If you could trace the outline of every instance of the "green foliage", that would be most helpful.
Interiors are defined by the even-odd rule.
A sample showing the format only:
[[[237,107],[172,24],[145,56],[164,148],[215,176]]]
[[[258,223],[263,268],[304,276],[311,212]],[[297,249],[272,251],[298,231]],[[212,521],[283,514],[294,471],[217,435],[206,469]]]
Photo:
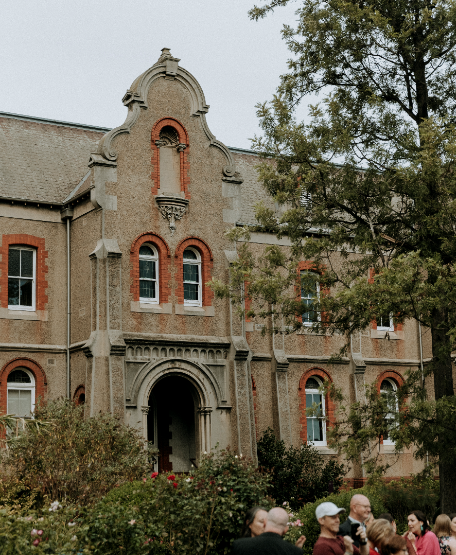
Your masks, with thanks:
[[[341,508],[345,508],[346,512],[341,514],[341,523],[348,516],[351,497],[357,493],[365,495],[369,498],[374,516],[377,516],[385,511],[385,506],[380,496],[376,490],[368,487],[358,489],[345,491],[322,498],[312,503],[308,503],[301,509],[294,512],[293,518],[301,520],[302,526],[291,527],[285,538],[293,543],[302,535],[306,535],[306,542],[303,548],[304,555],[312,555],[314,545],[317,540],[320,533],[320,526],[316,518],[315,513],[316,507],[320,504],[327,501],[332,502]]]
[[[199,468],[189,475],[155,475],[145,481],[128,483],[112,491],[83,518],[84,523],[78,535],[80,547],[89,549],[95,555],[116,555],[121,550],[135,555],[142,553],[167,553],[175,555],[199,553],[204,554],[221,554],[229,552],[233,540],[239,536],[246,511],[253,505],[261,504],[272,505],[266,498],[269,477],[259,472],[252,462],[227,450],[203,456]]]
[[[299,448],[286,447],[284,441],[278,440],[271,429],[267,429],[258,442],[257,449],[259,465],[269,471],[272,475],[272,480],[269,489],[270,496],[275,499],[278,504],[288,503],[292,510],[298,509],[306,503],[312,502],[316,499],[323,497],[331,492],[337,492],[342,485],[345,472],[344,466],[331,459],[327,461],[314,447],[304,444]]]
[[[414,447],[416,456],[422,459],[428,453],[439,462],[443,511],[456,511],[456,403],[454,395],[451,353],[456,347],[456,238],[456,124],[456,0],[383,2],[383,0],[300,0],[295,25],[285,25],[282,33],[292,55],[273,101],[257,105],[263,135],[254,139],[253,146],[266,160],[258,167],[259,177],[271,199],[284,208],[280,211],[258,204],[256,214],[259,226],[292,240],[289,251],[272,245],[256,256],[238,234],[238,259],[231,267],[230,287],[215,286],[216,293],[241,303],[243,299],[242,283],[249,282],[250,318],[258,318],[274,333],[289,333],[302,327],[299,317],[306,309],[295,293],[301,285],[297,270],[299,260],[313,260],[315,271],[320,274],[320,293],[312,307],[325,315],[314,323],[312,331],[334,336],[334,355],[346,354],[351,349],[351,337],[369,329],[372,321],[393,313],[396,324],[413,319],[429,329],[432,340],[432,362],[421,372],[411,372],[398,400],[406,398],[411,410],[395,411],[394,438],[397,446]],[[346,430],[336,438],[340,449],[350,457],[362,457],[368,472],[382,472],[388,464],[374,456],[385,428],[385,406],[369,391],[366,400],[345,411]],[[297,121],[297,108],[306,95],[321,93],[321,103],[310,107],[306,121]],[[271,0],[251,9],[251,19],[259,19],[290,0]],[[435,400],[427,398],[422,379],[434,381]],[[285,329],[273,329],[274,322],[285,323]]]
[[[141,478],[152,468],[148,451],[137,431],[122,424],[116,419],[107,415],[98,415],[93,418],[83,419],[83,407],[77,407],[71,401],[59,400],[36,407],[35,420],[47,422],[51,425],[41,429],[41,433],[37,434],[34,430],[27,428],[9,443],[8,449],[2,452],[2,463],[5,474],[4,479],[5,497],[4,503],[17,503],[14,499],[14,490],[18,492],[18,497],[25,498],[27,490],[38,501],[37,493],[52,500],[66,500],[86,503],[98,499],[117,484],[130,480]],[[20,481],[20,492],[17,480]]]

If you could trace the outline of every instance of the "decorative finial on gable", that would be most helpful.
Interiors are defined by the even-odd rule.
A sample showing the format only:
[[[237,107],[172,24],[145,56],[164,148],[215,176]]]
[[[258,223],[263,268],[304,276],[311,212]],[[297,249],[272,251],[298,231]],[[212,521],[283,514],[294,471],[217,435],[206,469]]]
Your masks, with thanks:
[[[162,53],[155,65],[166,63],[166,76],[173,79],[177,75],[178,63],[181,59],[176,58],[171,55],[170,49],[165,47],[161,51]]]

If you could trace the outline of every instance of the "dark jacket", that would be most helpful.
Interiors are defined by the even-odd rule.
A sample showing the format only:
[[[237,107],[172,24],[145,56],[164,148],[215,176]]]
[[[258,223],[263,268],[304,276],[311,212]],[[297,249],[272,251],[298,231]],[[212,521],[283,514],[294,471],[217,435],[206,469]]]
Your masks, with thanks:
[[[340,525],[338,535],[345,536],[347,535],[351,537],[351,523],[350,519],[346,518],[348,519]],[[354,545],[359,548],[360,544],[358,539],[354,540]]]
[[[302,549],[301,549],[286,541],[278,534],[271,532],[266,532],[254,538],[242,538],[234,541],[231,552],[231,555],[302,555]]]

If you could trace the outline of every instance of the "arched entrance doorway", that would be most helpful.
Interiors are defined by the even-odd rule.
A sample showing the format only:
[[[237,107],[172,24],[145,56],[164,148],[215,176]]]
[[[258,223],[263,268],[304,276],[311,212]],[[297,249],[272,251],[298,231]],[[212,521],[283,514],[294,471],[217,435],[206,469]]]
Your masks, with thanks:
[[[167,375],[158,381],[152,389],[149,398],[149,409],[147,419],[148,439],[160,451],[156,470],[160,472],[188,472],[193,464],[195,464],[199,451],[197,410],[199,403],[196,389],[189,380],[181,376]]]

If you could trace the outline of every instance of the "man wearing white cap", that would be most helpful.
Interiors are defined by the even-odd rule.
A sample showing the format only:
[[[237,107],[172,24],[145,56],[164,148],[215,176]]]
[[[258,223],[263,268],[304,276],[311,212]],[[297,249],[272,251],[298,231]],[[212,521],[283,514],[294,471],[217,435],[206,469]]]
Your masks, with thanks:
[[[351,537],[347,535],[343,537],[338,535],[340,523],[339,514],[345,511],[345,509],[337,507],[334,503],[326,502],[319,505],[316,509],[316,516],[321,528],[320,536],[315,544],[312,555],[369,555],[369,548],[367,544],[366,533],[364,529],[360,526],[356,532],[360,539],[360,545],[359,549],[353,545],[353,541]]]

